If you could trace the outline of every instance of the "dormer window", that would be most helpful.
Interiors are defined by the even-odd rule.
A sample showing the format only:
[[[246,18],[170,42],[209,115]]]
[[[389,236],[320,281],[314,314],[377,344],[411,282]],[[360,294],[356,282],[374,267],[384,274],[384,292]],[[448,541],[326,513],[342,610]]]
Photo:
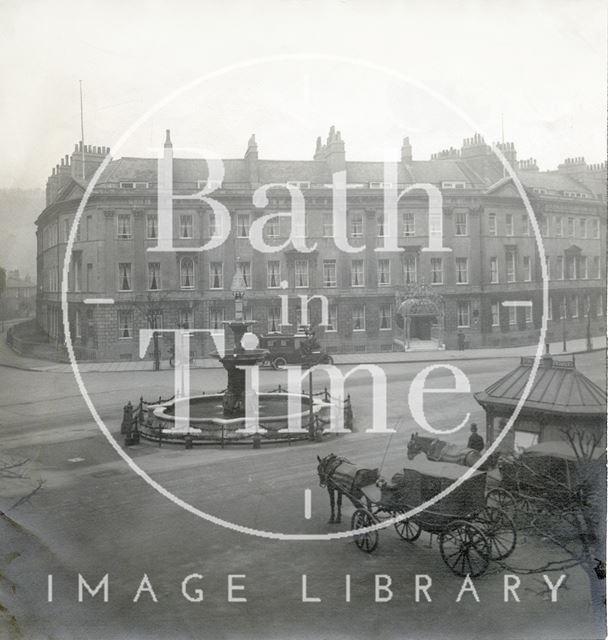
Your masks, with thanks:
[[[301,189],[309,189],[311,184],[309,181],[288,181],[287,184],[288,187],[295,187]]]
[[[149,183],[147,182],[120,182],[120,188],[123,189],[148,189],[149,187]]]
[[[197,189],[202,190],[207,188],[212,191],[218,189],[222,188],[222,181],[218,180],[197,180]]]
[[[462,181],[443,181],[441,185],[442,189],[464,189],[466,186],[466,182]]]

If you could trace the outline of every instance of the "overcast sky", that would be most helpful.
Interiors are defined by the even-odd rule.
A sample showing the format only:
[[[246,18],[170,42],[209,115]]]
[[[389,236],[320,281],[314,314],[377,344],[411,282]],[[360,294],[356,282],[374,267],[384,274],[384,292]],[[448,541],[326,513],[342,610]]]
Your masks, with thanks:
[[[602,162],[606,156],[606,4],[595,0],[461,1],[325,1],[308,0],[240,2],[125,0],[60,0],[48,1],[24,0],[0,3],[0,66],[3,82],[0,111],[3,133],[0,160],[0,187],[43,187],[50,170],[80,137],[78,80],[84,81],[86,143],[111,146],[134,121],[170,92],[204,74],[236,62],[266,56],[304,52],[363,59],[402,72],[440,94],[468,115],[492,141],[501,138],[501,113],[504,117],[505,139],[516,142],[519,158],[536,157],[542,168],[553,168],[567,156],[585,156],[588,162]],[[118,155],[150,155],[162,142],[164,128],[171,128],[175,146],[210,149],[222,157],[242,157],[249,135],[255,131],[262,158],[311,159],[316,138],[334,124],[342,131],[349,160],[378,159],[398,152],[402,136],[409,134],[417,160],[472,135],[471,127],[425,91],[374,70],[342,62],[288,60],[248,67],[203,83],[154,114],[127,142]]]

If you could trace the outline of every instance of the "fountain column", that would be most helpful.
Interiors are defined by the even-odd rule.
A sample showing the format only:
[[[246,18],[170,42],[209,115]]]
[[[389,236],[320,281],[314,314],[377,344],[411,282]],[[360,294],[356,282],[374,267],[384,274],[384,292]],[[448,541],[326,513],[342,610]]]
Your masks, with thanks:
[[[239,367],[255,365],[262,361],[266,354],[266,350],[258,349],[243,349],[242,338],[254,321],[245,321],[243,317],[243,300],[246,289],[246,284],[237,266],[237,269],[231,287],[235,302],[235,319],[225,322],[232,331],[234,340],[234,347],[232,351],[227,351],[223,358],[218,358],[226,370],[228,379],[227,388],[223,397],[223,414],[227,417],[239,417],[245,415],[245,400],[246,392],[245,385],[246,375],[244,370]]]

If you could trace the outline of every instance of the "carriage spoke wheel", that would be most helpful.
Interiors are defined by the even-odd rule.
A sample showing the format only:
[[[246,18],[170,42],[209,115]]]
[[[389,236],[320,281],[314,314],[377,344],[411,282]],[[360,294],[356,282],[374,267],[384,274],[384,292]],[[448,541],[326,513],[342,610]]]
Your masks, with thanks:
[[[486,507],[476,514],[475,523],[484,533],[490,544],[490,558],[493,560],[501,560],[506,558],[512,553],[515,548],[517,540],[517,533],[513,521],[504,510],[494,507]]]
[[[417,523],[412,520],[405,519],[398,522],[394,524],[394,527],[399,536],[404,540],[409,542],[413,542],[419,538],[421,531],[421,527]]]
[[[486,495],[486,506],[497,508],[505,512],[511,517],[512,517],[516,510],[516,501],[514,496],[507,490],[500,488],[493,488]]]
[[[354,539],[355,543],[360,550],[368,553],[372,553],[378,545],[379,535],[377,530],[373,530],[362,534],[355,534]],[[354,530],[370,527],[376,524],[376,520],[370,512],[362,508],[358,508],[353,513],[351,521],[351,529]]]
[[[482,575],[487,569],[490,559],[490,543],[480,528],[464,520],[456,520],[449,523],[439,536],[440,551],[444,561],[454,574],[462,577],[466,576],[475,577]]]

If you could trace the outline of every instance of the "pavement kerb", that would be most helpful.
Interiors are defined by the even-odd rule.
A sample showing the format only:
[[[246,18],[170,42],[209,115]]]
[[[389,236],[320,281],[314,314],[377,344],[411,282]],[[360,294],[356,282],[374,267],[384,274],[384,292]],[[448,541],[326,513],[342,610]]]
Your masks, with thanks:
[[[427,357],[417,356],[412,358],[392,359],[385,360],[387,353],[367,354],[364,360],[358,359],[356,354],[347,354],[336,356],[336,365],[402,364],[415,364],[448,361],[478,361],[483,360],[517,358],[526,355],[519,352],[511,353],[509,348],[482,355],[473,355],[475,350],[470,350],[466,352],[453,351],[433,352],[420,352],[420,354],[427,353]],[[57,373],[72,373],[71,365],[64,363],[46,363],[38,365],[26,363],[9,363],[0,361],[0,367],[25,371]],[[132,368],[125,367],[126,362],[115,363],[101,362],[99,363],[79,363],[83,365],[96,364],[103,368],[85,371],[83,366],[83,373],[109,373],[143,371],[152,372],[151,363],[146,362],[150,367],[139,366]],[[556,357],[565,357],[601,351],[605,351],[607,347],[603,346],[589,350],[581,350],[551,353]],[[222,369],[221,365],[215,361],[209,361],[208,366],[192,366],[191,370]],[[439,353],[446,355],[443,357],[428,357],[428,353]],[[171,370],[163,368],[162,372]],[[20,357],[15,353],[16,358]]]

